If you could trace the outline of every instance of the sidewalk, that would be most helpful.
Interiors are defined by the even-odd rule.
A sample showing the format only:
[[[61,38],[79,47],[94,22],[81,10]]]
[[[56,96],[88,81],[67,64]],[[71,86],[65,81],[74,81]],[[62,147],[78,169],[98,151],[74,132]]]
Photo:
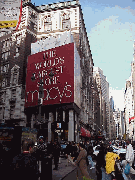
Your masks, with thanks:
[[[74,178],[72,177],[76,177],[77,169],[75,166],[71,165],[71,163],[69,163],[69,166],[66,166],[66,160],[65,158],[61,158],[61,162],[58,167],[58,170],[53,170],[54,166],[55,168],[54,163],[54,161],[52,161],[52,180],[68,180],[66,179],[70,180]],[[97,180],[95,168],[94,169],[90,169],[90,166],[88,166],[88,171],[90,175],[91,178],[95,180]]]
[[[69,163],[69,166],[66,166],[66,159],[65,158],[61,158],[61,162],[58,167],[58,170],[53,170],[54,166],[55,168],[54,161],[53,159],[52,164],[52,180],[61,180],[62,179],[71,172],[75,170],[77,168],[74,166],[70,164],[72,163]]]

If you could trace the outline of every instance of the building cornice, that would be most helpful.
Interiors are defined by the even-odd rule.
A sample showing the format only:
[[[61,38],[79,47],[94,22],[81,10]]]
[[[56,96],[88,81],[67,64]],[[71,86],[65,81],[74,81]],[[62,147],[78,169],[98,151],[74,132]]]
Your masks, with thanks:
[[[55,34],[53,33],[58,34],[62,32],[69,31],[71,30],[71,34],[74,33],[79,33],[79,27],[75,27],[77,28],[73,28],[69,29],[71,28],[65,30],[65,29],[54,30],[49,32],[37,32],[37,36],[39,36],[43,35],[44,37],[44,35]]]
[[[56,3],[44,5],[38,6],[35,7],[41,12],[46,12],[44,11],[48,12],[58,10],[66,9],[75,8],[79,6],[79,1],[77,0],[72,0],[74,1],[69,1]]]
[[[23,7],[29,6],[33,9],[39,13],[42,11],[40,10],[34,5],[30,2],[23,2],[23,3],[22,7],[25,8]]]

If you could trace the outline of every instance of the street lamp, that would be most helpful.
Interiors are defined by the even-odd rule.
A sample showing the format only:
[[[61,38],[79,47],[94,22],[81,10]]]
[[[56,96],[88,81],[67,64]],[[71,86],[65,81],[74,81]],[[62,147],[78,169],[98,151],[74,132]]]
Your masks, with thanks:
[[[41,106],[42,106],[44,94],[43,93],[43,87],[45,79],[45,76],[43,76],[43,80],[40,75],[40,79],[38,83],[39,83],[39,97],[38,101],[39,111],[38,118],[38,122],[41,122]],[[54,77],[54,71],[53,73],[52,68],[50,74],[49,72],[49,77],[52,82],[53,75]],[[33,73],[31,77],[32,82],[34,82],[36,80],[35,73]],[[40,129],[41,127],[41,123],[40,124]]]

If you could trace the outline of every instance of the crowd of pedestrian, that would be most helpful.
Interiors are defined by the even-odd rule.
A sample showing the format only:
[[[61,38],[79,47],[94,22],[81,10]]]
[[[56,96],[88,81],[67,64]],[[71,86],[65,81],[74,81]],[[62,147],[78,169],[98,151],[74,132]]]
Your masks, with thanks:
[[[110,180],[119,179],[117,175],[116,166],[116,159],[120,159],[121,158],[118,154],[113,152],[113,149],[110,142],[109,143],[101,141],[102,142],[95,142],[95,144],[93,144],[89,141],[78,143],[71,141],[73,142],[70,142],[66,143],[65,155],[66,159],[66,167],[70,164],[77,167],[77,174],[81,176],[83,180],[91,180],[91,178],[88,169],[95,169],[96,174],[97,176],[97,180],[108,179]],[[59,159],[61,155],[61,146],[57,139],[53,142],[47,142],[45,141],[43,136],[39,136],[38,143],[36,147],[33,141],[29,139],[24,140],[24,142],[22,142],[22,152],[14,157],[12,161],[10,160],[11,165],[10,166],[10,171],[12,176],[14,180],[19,179],[32,179],[36,180],[40,177],[40,173],[39,168],[41,162],[45,156],[49,157],[54,160],[54,164],[55,166],[53,170],[58,170],[59,168]],[[126,152],[125,160],[122,161],[122,162],[124,169],[127,164],[131,165],[130,166],[130,173],[135,174],[135,170],[131,167],[134,161],[134,153],[133,148],[130,140],[125,143],[127,145]],[[93,149],[94,145],[100,145],[99,152],[96,156],[94,153]],[[0,147],[2,153],[1,154],[0,158],[1,162],[1,166],[5,167],[4,165],[4,161],[2,157],[3,151],[2,144]]]

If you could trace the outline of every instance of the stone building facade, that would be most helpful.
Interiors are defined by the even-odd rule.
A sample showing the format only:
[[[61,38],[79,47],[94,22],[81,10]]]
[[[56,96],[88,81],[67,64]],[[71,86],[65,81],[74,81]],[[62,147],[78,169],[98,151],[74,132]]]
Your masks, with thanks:
[[[129,123],[130,118],[134,117],[134,107],[133,92],[132,77],[131,75],[127,81],[126,79],[126,87],[124,95],[124,99],[125,113],[125,132],[130,139],[132,139],[133,133],[134,124],[134,120],[132,119]]]
[[[114,101],[112,96],[111,95],[110,102],[110,139],[116,139],[116,134],[115,127],[115,123],[113,113],[115,111],[114,106]]]
[[[15,32],[0,32],[0,54],[1,70],[1,74],[3,78],[1,85],[2,87],[0,93],[1,98],[0,113],[0,118],[1,122],[7,120],[11,120],[17,122],[21,125],[33,127],[33,126],[38,120],[38,115],[39,111],[38,106],[33,109],[28,110],[24,108],[25,98],[25,90],[27,62],[27,58],[31,53],[31,43],[52,37],[58,38],[62,33],[66,31],[70,31],[74,39],[81,61],[80,60],[81,81],[82,87],[80,91],[81,105],[81,109],[75,105],[64,106],[64,110],[62,106],[55,105],[52,109],[54,110],[50,111],[50,106],[42,107],[41,116],[43,122],[47,124],[46,128],[47,130],[45,136],[48,136],[48,141],[50,141],[53,135],[51,131],[51,123],[55,120],[64,120],[68,122],[68,130],[70,130],[66,136],[67,140],[74,141],[78,141],[79,137],[78,127],[80,126],[78,121],[83,121],[86,125],[93,118],[93,114],[92,103],[93,103],[91,86],[93,79],[93,61],[89,43],[85,26],[82,13],[81,6],[77,0],[70,1],[38,6],[33,5],[30,0],[23,1],[22,15],[21,22],[17,31]]]
[[[100,97],[100,127],[102,130],[102,131],[107,135],[105,136],[110,138],[110,112],[109,95],[109,84],[106,79],[106,76],[104,76],[103,71],[98,67],[94,67],[93,74],[94,77],[96,77],[96,80],[98,85]]]

